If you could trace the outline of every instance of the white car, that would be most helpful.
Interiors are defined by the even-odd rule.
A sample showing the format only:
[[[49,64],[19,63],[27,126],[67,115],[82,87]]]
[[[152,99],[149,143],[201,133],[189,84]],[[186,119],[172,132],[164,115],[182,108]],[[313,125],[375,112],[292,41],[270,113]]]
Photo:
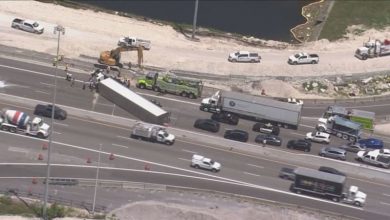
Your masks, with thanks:
[[[287,101],[289,103],[299,105],[303,105],[303,101],[299,99],[292,98],[288,98]]]
[[[308,140],[315,142],[324,143],[329,144],[330,142],[330,134],[323,132],[314,131],[312,132],[307,133],[305,139]]]
[[[216,172],[220,171],[221,167],[221,164],[210,159],[200,155],[194,154],[192,158],[191,165],[193,167],[199,169],[199,168],[204,169],[211,170],[212,172]]]

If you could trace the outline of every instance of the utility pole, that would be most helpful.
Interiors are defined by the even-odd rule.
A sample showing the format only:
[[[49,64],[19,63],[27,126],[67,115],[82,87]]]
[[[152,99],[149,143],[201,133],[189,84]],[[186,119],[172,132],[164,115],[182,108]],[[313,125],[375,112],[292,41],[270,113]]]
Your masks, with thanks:
[[[192,39],[195,39],[196,25],[197,21],[198,5],[198,0],[195,0],[195,7],[194,11],[193,26],[192,35]]]
[[[101,158],[102,145],[101,143],[99,147],[98,158],[97,170],[96,172],[95,185],[93,201],[92,210],[92,214],[96,213],[95,212],[95,208],[96,200],[97,190],[99,175],[100,164]]]
[[[65,33],[65,29],[62,25],[57,25],[54,29],[53,33],[56,34],[58,33],[57,50],[55,65],[55,74],[53,92],[52,108],[51,117],[51,124],[49,137],[48,150],[47,162],[46,179],[45,186],[44,199],[44,203],[42,213],[43,218],[46,220],[48,219],[47,214],[48,189],[50,173],[50,157],[51,153],[52,141],[54,126],[54,119],[55,107],[57,88],[56,90],[57,84],[57,74],[59,58],[60,38],[61,34],[64,35]]]

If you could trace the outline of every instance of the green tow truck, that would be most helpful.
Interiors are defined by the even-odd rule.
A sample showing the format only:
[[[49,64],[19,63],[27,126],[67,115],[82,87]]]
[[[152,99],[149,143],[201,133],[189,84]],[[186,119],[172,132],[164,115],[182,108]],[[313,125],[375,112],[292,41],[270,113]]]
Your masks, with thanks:
[[[363,129],[371,131],[375,130],[374,129],[375,117],[375,113],[373,112],[366,111],[354,109],[348,110],[347,108],[340,106],[329,106],[324,113],[322,117],[324,118],[328,118],[332,116],[339,116],[361,124]]]
[[[170,73],[150,72],[144,76],[138,78],[136,86],[141,89],[148,89],[163,93],[169,93],[186,97],[193,99],[200,97],[202,93],[203,87],[202,81],[188,79],[186,78],[178,77]]]

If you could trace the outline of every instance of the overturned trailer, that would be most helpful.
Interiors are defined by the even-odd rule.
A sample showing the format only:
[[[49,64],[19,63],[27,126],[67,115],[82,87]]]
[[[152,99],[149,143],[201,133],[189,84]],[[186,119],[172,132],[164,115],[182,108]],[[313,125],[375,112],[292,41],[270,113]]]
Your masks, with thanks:
[[[168,123],[169,119],[170,113],[168,112],[139,95],[129,89],[116,81],[110,78],[106,78],[99,82],[98,87],[99,94],[116,105],[120,107],[141,120],[147,122],[155,124],[161,124]]]

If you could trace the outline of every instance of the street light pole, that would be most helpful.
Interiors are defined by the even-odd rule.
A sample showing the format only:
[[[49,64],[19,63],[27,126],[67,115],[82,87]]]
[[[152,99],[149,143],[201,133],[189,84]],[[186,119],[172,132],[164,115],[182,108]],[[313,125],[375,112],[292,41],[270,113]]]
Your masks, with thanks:
[[[97,170],[96,172],[95,185],[93,201],[92,210],[92,214],[94,214],[95,210],[96,197],[97,193],[97,188],[99,176],[100,163],[101,159],[102,144],[101,143],[99,147],[98,158]]]
[[[198,6],[198,0],[195,0],[195,5],[194,14],[193,23],[192,38],[193,39],[195,38],[196,24],[197,20]]]
[[[54,116],[55,108],[56,96],[57,90],[56,92],[57,80],[57,75],[59,56],[60,40],[60,36],[65,34],[65,29],[62,25],[57,25],[54,29],[53,33],[56,34],[58,33],[57,49],[56,60],[55,74],[53,93],[52,107],[51,118],[50,130],[48,148],[47,164],[46,175],[45,189],[44,196],[44,200],[43,211],[42,215],[45,220],[47,220],[47,209],[48,193],[48,189],[50,173],[50,157],[51,153],[52,139],[54,127]]]

